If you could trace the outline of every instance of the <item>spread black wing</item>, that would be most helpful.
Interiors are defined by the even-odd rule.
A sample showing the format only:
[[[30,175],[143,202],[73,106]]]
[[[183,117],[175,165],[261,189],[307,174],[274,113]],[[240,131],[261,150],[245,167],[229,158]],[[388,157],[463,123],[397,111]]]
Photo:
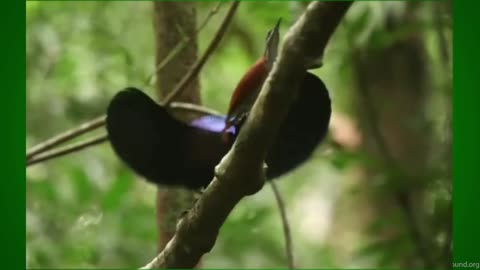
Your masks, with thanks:
[[[167,110],[156,103],[143,92],[134,88],[127,88],[116,95],[111,101],[107,110],[106,125],[110,142],[115,152],[131,169],[151,182],[156,184],[182,186],[192,189],[196,189],[207,186],[213,178],[214,168],[232,145],[222,138],[222,132],[226,118],[219,116],[206,116],[196,119],[190,123],[185,123],[171,116]],[[295,168],[308,158],[325,136],[327,130],[331,112],[330,101],[326,87],[321,80],[312,74],[306,73],[298,97],[294,102],[284,123],[267,156],[266,161],[269,167],[267,174],[267,179],[273,179]]]

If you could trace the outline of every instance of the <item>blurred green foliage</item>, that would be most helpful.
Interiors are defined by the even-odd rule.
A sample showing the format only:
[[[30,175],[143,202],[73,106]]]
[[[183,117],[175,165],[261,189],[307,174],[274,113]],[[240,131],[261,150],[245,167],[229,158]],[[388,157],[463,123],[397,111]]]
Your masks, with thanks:
[[[148,2],[26,2],[27,148],[58,133],[103,114],[110,98],[125,86],[137,86],[154,96],[154,86],[145,82],[154,71],[154,41],[152,19],[152,4]],[[117,159],[107,143],[61,158],[27,168],[26,251],[27,268],[115,268],[138,267],[149,261],[156,254],[155,188],[139,179]],[[396,266],[396,258],[403,256],[413,243],[406,236],[393,242],[376,239],[374,234],[383,226],[402,226],[401,217],[373,217],[367,233],[348,217],[362,215],[356,207],[367,197],[358,183],[359,169],[367,164],[377,164],[378,160],[359,149],[353,151],[336,148],[330,139],[314,155],[310,161],[278,182],[287,203],[294,243],[294,253],[299,266],[305,268]],[[420,31],[427,44],[428,64],[434,82],[430,98],[429,120],[434,129],[435,144],[442,149],[449,131],[448,116],[451,76],[441,57],[431,3],[422,4],[418,25],[408,25],[393,33],[382,28],[387,10],[400,14],[406,6],[401,2],[361,2],[354,5],[340,26],[325,54],[323,67],[317,72],[329,87],[335,113],[351,114],[355,82],[352,78],[351,54],[354,48],[371,47],[382,48],[414,31]],[[305,7],[305,2],[273,2],[257,3],[248,1],[242,3],[221,45],[201,72],[201,90],[204,105],[225,112],[234,86],[246,70],[263,52],[265,34],[279,17],[283,18],[281,32],[285,32]],[[279,214],[270,188],[266,186],[261,192],[243,201],[233,212],[223,227],[215,248],[202,260],[202,267],[268,268],[285,267],[284,240]],[[444,159],[440,158],[425,179],[432,188],[425,201],[432,216],[431,221],[445,239],[443,224],[448,223],[451,194],[448,188],[450,182]],[[200,52],[204,50],[217,29],[225,10],[225,3],[218,15],[214,15],[198,37]],[[197,4],[198,21],[202,21],[216,4],[206,2]],[[390,175],[384,167],[385,172],[378,177],[378,193],[385,194],[385,187],[380,183]],[[451,35],[451,25],[446,24],[442,29]],[[349,119],[354,122],[356,116],[350,115]]]

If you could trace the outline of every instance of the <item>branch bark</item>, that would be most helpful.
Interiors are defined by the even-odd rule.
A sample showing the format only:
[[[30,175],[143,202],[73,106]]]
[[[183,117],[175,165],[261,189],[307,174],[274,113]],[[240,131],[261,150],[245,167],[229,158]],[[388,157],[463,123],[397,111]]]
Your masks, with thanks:
[[[155,259],[144,267],[145,269],[154,268],[190,268],[195,266],[202,256],[213,248],[220,228],[234,207],[242,198],[255,193],[263,187],[264,181],[264,159],[271,142],[287,113],[305,69],[319,63],[322,57],[325,47],[333,32],[352,2],[313,2],[285,36],[284,45],[279,54],[279,58],[263,87],[261,92],[251,111],[251,115],[247,120],[231,149],[215,169],[216,175],[202,196],[193,207],[178,223],[176,233],[163,250]]]
[[[37,155],[53,148],[65,142],[75,138],[81,135],[96,129],[104,125],[105,123],[105,116],[101,116],[97,118],[83,124],[76,128],[71,129],[64,132],[48,140],[33,147],[27,151],[26,156],[26,160],[28,161]]]
[[[102,143],[108,140],[107,134],[102,134],[80,142],[66,146],[62,148],[57,148],[49,152],[43,153],[26,160],[26,167],[43,162],[66,155],[76,152],[80,151],[88,147]]]

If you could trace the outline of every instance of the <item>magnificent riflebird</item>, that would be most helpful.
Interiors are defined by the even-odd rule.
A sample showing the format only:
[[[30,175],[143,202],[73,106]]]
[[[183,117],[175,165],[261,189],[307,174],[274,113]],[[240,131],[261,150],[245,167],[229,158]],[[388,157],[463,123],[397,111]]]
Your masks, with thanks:
[[[214,177],[214,168],[231,147],[243,124],[276,58],[279,36],[278,31],[280,20],[267,36],[267,44],[264,55],[247,71],[234,90],[227,116],[206,115],[187,121],[174,117],[168,109],[159,105],[141,90],[131,87],[117,93],[111,101],[107,110],[106,126],[111,146],[123,162],[134,171],[152,183],[169,186],[181,186],[192,189],[206,187]],[[328,92],[323,82],[316,75],[305,71],[298,92],[281,127],[270,148],[265,161],[268,166],[266,174],[267,180],[275,179],[295,168],[310,157],[312,153],[324,138],[327,132],[331,113],[331,103]]]

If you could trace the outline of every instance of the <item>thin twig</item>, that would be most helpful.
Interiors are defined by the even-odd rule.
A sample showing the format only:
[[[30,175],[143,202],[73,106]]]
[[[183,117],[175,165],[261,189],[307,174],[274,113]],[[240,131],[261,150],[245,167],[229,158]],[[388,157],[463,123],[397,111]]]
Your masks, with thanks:
[[[282,223],[285,239],[285,250],[287,258],[288,266],[289,269],[294,269],[295,267],[294,261],[293,250],[292,240],[290,226],[289,224],[287,215],[284,201],[278,188],[275,183],[276,182],[270,181],[270,185],[272,189],[279,209],[281,217]]]
[[[42,155],[37,156],[27,161],[26,165],[27,167],[35,164],[62,156],[79,151],[90,146],[96,145],[104,142],[108,140],[107,134],[103,134],[93,138],[74,144],[55,150],[53,150]]]
[[[216,14],[217,14],[221,6],[224,2],[223,1],[219,1],[215,7],[211,9],[203,21],[200,25],[196,30],[195,34],[198,34],[207,24],[212,17]]]
[[[190,103],[180,102],[172,102],[169,106],[169,108],[176,110],[181,110],[185,111],[192,112],[204,115],[218,115],[218,116],[222,115],[221,113],[217,111],[203,106]]]
[[[151,73],[149,75],[146,80],[146,85],[150,85],[153,83],[153,79],[157,73],[161,70],[176,56],[183,50],[192,39],[192,37],[188,37],[184,36],[184,37],[169,53],[155,68],[155,70]],[[207,25],[210,20],[218,11],[223,2],[219,2],[215,7],[210,10],[206,17],[201,24],[195,31],[193,36],[195,36]]]
[[[78,127],[71,129],[56,136],[50,139],[31,148],[27,151],[26,158],[27,161],[33,158],[33,156],[37,155],[56,146],[79,136],[102,126],[105,124],[105,115],[100,117],[96,118],[83,124]]]
[[[174,100],[188,85],[198,74],[212,53],[217,48],[225,33],[227,28],[231,21],[240,2],[239,1],[235,1],[231,4],[230,8],[221,25],[210,44],[202,56],[176,86],[170,93],[162,102],[161,104],[165,106]]]

